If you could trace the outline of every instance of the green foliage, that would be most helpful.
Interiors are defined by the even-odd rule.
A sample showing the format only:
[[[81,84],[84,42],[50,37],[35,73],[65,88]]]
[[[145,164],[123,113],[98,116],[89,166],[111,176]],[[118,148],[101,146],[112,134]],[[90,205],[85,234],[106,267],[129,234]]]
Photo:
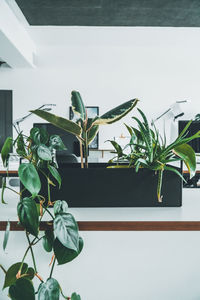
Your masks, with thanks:
[[[10,230],[10,222],[8,221],[7,223],[6,230],[4,234],[3,247],[4,252],[5,250],[8,242]]]
[[[88,118],[87,113],[83,101],[79,92],[77,91],[72,91],[71,96],[71,102],[73,111],[78,117],[77,123],[68,120],[54,115],[45,111],[40,110],[30,111],[33,113],[49,122],[58,127],[77,136],[80,143],[80,147],[84,146],[85,160],[85,167],[88,167],[88,146],[93,140],[97,134],[99,130],[99,125],[111,124],[119,120],[129,113],[137,104],[139,100],[135,99],[128,101],[122,104],[111,110],[99,117],[92,118]]]
[[[83,241],[81,237],[79,237],[79,247],[78,252],[77,252],[62,245],[62,243],[56,238],[53,245],[53,249],[55,254],[55,256],[57,260],[59,265],[64,264],[70,262],[76,258],[81,252],[83,248]]]
[[[55,235],[58,239],[64,246],[77,252],[79,251],[79,241],[78,226],[73,216],[69,213],[64,213],[62,212],[55,215],[54,222],[53,221]]]
[[[68,203],[67,205],[66,201],[61,200],[57,200],[56,202],[55,200],[54,207],[54,214],[56,215],[63,212],[66,213],[68,210]]]
[[[86,112],[85,107],[83,103],[83,101],[79,92],[75,91],[72,91],[71,95],[71,99],[72,109],[75,115],[76,114],[81,120],[85,121],[86,117]]]
[[[60,287],[57,280],[53,278],[48,278],[50,279],[47,279],[46,283],[41,283],[39,287],[38,294],[38,300],[59,300],[60,296]]]
[[[24,135],[20,132],[14,143],[11,138],[7,139],[1,154],[5,166],[7,166],[11,145],[15,146],[20,159],[27,161],[21,163],[18,170],[20,180],[24,189],[19,193],[20,201],[17,206],[17,212],[20,223],[24,228],[28,244],[21,262],[15,263],[6,271],[2,265],[0,266],[5,274],[4,288],[9,288],[9,297],[14,300],[34,300],[36,296],[33,285],[31,281],[35,275],[40,279],[42,283],[39,288],[37,300],[59,300],[61,289],[57,281],[51,277],[57,260],[58,264],[64,264],[76,258],[82,250],[83,246],[83,240],[79,237],[78,226],[73,216],[68,213],[68,206],[66,201],[58,200],[54,202],[54,216],[49,210],[49,206],[52,205],[49,185],[52,184],[52,177],[56,180],[60,188],[61,185],[61,177],[57,169],[57,165],[54,160],[55,150],[62,150],[66,148],[59,136],[55,135],[49,136],[45,130],[40,128],[32,128],[28,137]],[[37,270],[36,259],[34,252],[34,246],[42,241],[43,248],[48,252],[55,251],[55,257],[52,261],[52,265],[49,277],[45,283],[40,278]],[[54,226],[44,232],[44,236],[38,237],[39,230],[41,221],[45,213],[51,216],[50,223]],[[80,126],[70,121],[64,122],[64,129],[71,127],[74,134],[80,137],[82,130]],[[40,195],[41,185],[40,178],[41,174],[46,178],[48,193],[47,199]],[[8,242],[10,224],[8,221],[6,230],[4,236],[3,247],[4,251]],[[29,252],[32,256],[33,268],[28,266],[25,262],[26,257]],[[6,188],[6,178],[3,178],[2,192],[1,197],[2,203],[5,203],[4,198],[4,192]],[[30,193],[31,197],[23,197],[24,190]],[[60,121],[60,118],[53,118],[55,122]]]
[[[50,135],[49,144],[50,149],[62,150],[66,150],[67,149],[62,140],[60,137],[61,136],[56,135],[52,135],[51,137]]]
[[[168,145],[166,143],[166,136],[162,137],[156,127],[154,126],[151,128],[145,115],[139,108],[138,111],[140,113],[141,119],[134,117],[132,118],[136,121],[138,128],[132,127],[125,125],[130,135],[130,141],[128,145],[127,144],[123,150],[116,142],[112,141],[111,142],[115,149],[117,156],[112,159],[111,162],[115,162],[117,157],[117,162],[124,162],[128,163],[129,167],[134,167],[137,173],[141,168],[147,168],[157,172],[158,176],[157,195],[159,203],[162,201],[162,197],[161,192],[162,186],[163,174],[164,170],[171,171],[175,173],[183,179],[182,174],[174,166],[167,165],[178,161],[182,160],[186,165],[190,174],[190,176],[194,176],[196,168],[196,162],[195,153],[193,149],[187,143],[192,140],[200,137],[200,131],[191,136],[186,139],[186,133],[192,121],[189,122],[180,134],[175,141]],[[130,150],[128,154],[124,154],[124,149],[128,147]]]
[[[35,300],[35,293],[33,285],[31,281],[25,278],[18,278],[14,284],[10,286],[9,291],[9,295],[12,300],[23,300],[21,299],[28,300]]]
[[[59,117],[55,115],[50,113],[43,110],[33,110],[35,111],[30,111],[33,113],[49,122],[54,125],[62,129],[75,135],[79,137],[81,136],[82,131],[81,127],[77,124],[71,121],[61,117]]]
[[[16,263],[11,266],[10,267],[7,271],[6,274],[3,288],[9,287],[9,286],[13,285],[16,281],[17,280],[16,276],[20,269],[21,267],[21,274],[25,274],[28,270],[28,265],[25,263],[17,262],[19,263]]]
[[[46,229],[45,234],[42,241],[43,245],[43,247],[47,252],[51,252],[53,248],[54,238],[54,234],[52,230],[47,230]]]
[[[71,296],[71,300],[81,300],[81,299],[80,295],[79,295],[75,293],[74,292]]]
[[[37,151],[38,157],[42,160],[47,161],[51,161],[52,159],[52,155],[50,150],[46,145],[40,144],[38,148],[37,147]]]
[[[7,139],[5,141],[1,151],[1,156],[3,163],[4,167],[7,167],[8,165],[9,154],[11,151],[12,146],[13,142],[12,138],[11,137],[7,137]]]
[[[125,116],[137,105],[138,99],[135,99],[128,101],[118,106],[104,114],[96,120],[95,119],[94,125],[111,124],[119,120]]]
[[[25,229],[28,232],[37,237],[39,230],[39,218],[36,204],[34,200],[26,197],[19,202],[17,208],[18,216],[21,224]]]
[[[61,186],[61,177],[59,173],[55,167],[51,165],[48,165],[48,168],[52,176],[55,178],[59,185],[59,189]]]
[[[37,195],[39,192],[41,188],[41,184],[39,176],[37,171],[35,167],[32,163],[23,163],[19,166],[18,173],[20,180],[24,186],[33,196],[33,197]]]

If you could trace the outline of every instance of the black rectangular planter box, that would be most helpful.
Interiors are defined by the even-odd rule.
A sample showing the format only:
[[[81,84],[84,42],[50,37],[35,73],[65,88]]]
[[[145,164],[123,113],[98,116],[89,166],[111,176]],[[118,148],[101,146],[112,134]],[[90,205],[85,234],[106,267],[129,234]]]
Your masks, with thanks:
[[[51,187],[51,200],[66,200],[70,208],[71,207],[180,207],[182,204],[182,179],[174,173],[169,171],[164,171],[162,190],[163,200],[160,204],[157,199],[157,185],[158,177],[155,172],[147,169],[140,169],[137,174],[133,168],[110,169],[106,168],[107,164],[100,163],[90,164],[88,169],[81,169],[80,164],[72,163],[68,163],[64,164],[60,164],[58,170],[62,178],[62,185],[60,189],[56,187]],[[47,197],[47,187],[45,178],[41,178],[42,184],[42,189],[40,194]],[[56,181],[52,179],[54,183]]]

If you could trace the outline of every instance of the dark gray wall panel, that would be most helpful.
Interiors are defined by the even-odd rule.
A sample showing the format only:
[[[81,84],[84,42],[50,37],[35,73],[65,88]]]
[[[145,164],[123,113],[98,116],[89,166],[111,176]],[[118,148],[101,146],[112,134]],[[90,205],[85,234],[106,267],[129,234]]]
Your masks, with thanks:
[[[12,118],[13,120],[12,114],[13,116],[12,109],[12,91],[10,90],[0,90],[0,152],[6,138],[9,136],[13,137],[12,136]]]
[[[200,26],[200,0],[117,0],[45,0],[15,0],[18,4],[28,21],[32,25],[56,25],[65,26],[69,25],[90,26],[157,26],[198,27]]]

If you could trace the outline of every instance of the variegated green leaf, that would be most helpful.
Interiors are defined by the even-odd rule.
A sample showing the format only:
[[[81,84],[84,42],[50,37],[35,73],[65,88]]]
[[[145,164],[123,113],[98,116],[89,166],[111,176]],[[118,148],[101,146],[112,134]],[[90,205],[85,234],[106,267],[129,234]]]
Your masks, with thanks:
[[[136,105],[139,100],[137,99],[133,99],[131,100],[126,102],[120,105],[104,114],[102,116],[95,120],[94,125],[111,124],[119,120],[129,113]]]
[[[41,110],[33,110],[35,111],[31,111],[31,112],[45,120],[58,127],[77,136],[81,137],[82,130],[80,126],[74,122],[66,119],[62,117],[57,116],[48,112]]]
[[[187,167],[189,172],[190,172],[190,177],[193,177],[195,175],[196,167],[196,158],[195,153],[193,149],[190,145],[186,144],[181,144],[183,145],[176,146],[173,150],[173,152],[183,160]]]
[[[71,95],[71,99],[72,109],[75,115],[76,114],[80,119],[85,120],[86,116],[86,114],[85,107],[80,94],[78,91],[72,91]]]

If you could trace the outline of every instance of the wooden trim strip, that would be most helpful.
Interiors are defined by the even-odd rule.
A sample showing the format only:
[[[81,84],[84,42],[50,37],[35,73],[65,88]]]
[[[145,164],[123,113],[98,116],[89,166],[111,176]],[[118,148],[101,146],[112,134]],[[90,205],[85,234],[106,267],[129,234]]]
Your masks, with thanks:
[[[78,223],[80,231],[200,231],[200,221],[79,221]],[[15,221],[11,221],[11,231],[23,231],[24,229]],[[47,229],[52,228],[52,223],[45,222],[41,222],[40,230],[43,231]],[[0,221],[0,231],[5,231],[7,223],[6,221]]]

